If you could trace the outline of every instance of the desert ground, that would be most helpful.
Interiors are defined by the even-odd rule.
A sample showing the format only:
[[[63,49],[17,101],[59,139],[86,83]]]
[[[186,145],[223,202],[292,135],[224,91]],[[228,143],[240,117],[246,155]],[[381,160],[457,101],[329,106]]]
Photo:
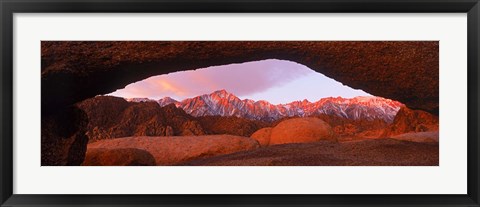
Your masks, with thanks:
[[[131,165],[190,166],[439,166],[439,156],[438,131],[406,133],[385,138],[357,137],[339,137],[327,123],[318,118],[296,118],[285,120],[274,127],[261,128],[250,137],[231,135],[168,136],[141,136],[107,139],[88,143],[86,157],[82,165],[89,166],[127,166]]]
[[[388,138],[338,142],[326,141],[320,141],[308,143],[299,143],[283,144],[261,147],[254,139],[228,135],[207,135],[195,137],[188,136],[166,137],[131,137],[100,141],[88,145],[86,159],[83,165],[167,165],[208,166],[437,166],[439,162],[439,147],[438,142],[414,142]]]

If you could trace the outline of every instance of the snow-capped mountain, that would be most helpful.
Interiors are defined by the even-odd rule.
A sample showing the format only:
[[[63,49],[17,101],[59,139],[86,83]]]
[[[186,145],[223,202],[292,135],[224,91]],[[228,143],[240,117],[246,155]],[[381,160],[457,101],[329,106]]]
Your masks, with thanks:
[[[147,98],[125,98],[126,101],[131,102],[153,102],[156,101],[148,98]]]
[[[381,119],[388,123],[392,122],[397,112],[403,104],[392,100],[379,97],[357,97],[348,99],[339,97],[333,98],[333,97],[321,99],[315,102],[309,102],[308,100],[296,101],[286,104],[281,104],[275,105],[263,100],[259,101],[255,101],[247,99],[243,100],[224,90],[220,90],[212,93],[190,98],[179,102],[169,97],[163,98],[157,101],[161,107],[174,103],[178,108],[182,108],[185,112],[194,116],[220,115],[221,116],[234,116],[257,120],[268,121],[274,121],[285,117],[298,116],[302,117],[322,114],[333,115],[355,120],[362,119],[370,120]],[[128,101],[147,101],[143,99],[127,99]]]
[[[165,98],[160,99],[157,101],[159,105],[163,107],[164,106],[168,105],[172,103],[176,103],[174,104],[178,103],[178,101],[169,97],[165,97]]]

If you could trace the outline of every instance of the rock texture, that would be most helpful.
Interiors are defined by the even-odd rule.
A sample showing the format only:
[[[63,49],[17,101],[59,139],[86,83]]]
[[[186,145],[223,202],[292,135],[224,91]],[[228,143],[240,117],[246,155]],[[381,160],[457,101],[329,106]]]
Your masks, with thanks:
[[[438,143],[426,143],[410,142],[391,139],[374,139],[372,140],[350,142],[327,142],[323,141],[310,143],[303,143],[276,145],[253,150],[208,158],[199,159],[184,163],[180,165],[209,166],[439,166],[439,147]]]
[[[172,104],[162,107],[156,103],[148,101],[140,102],[128,102],[122,98],[107,96],[98,96],[79,103],[76,105],[86,113],[89,119],[86,134],[89,138],[89,142],[94,142],[99,140],[135,136],[191,136],[211,134],[226,134],[242,136],[249,136],[258,129],[269,125],[263,122],[236,117],[222,117],[218,116],[196,117],[187,114],[181,109],[176,108],[174,104]]]
[[[199,122],[194,120],[191,120],[184,122],[181,128],[182,128],[182,130],[180,134],[182,136],[202,135],[205,134],[203,128]]]
[[[89,150],[98,148],[107,149],[135,148],[147,151],[155,158],[157,165],[172,165],[200,158],[203,158],[243,151],[255,149],[259,147],[259,145],[257,141],[251,138],[228,135],[209,135],[207,136],[193,136],[171,137],[131,137],[99,141],[88,145]]]
[[[379,138],[384,130],[388,125],[384,120],[380,119],[369,120],[365,119],[360,119],[354,120],[332,115],[326,115],[322,114],[324,115],[320,115],[314,116],[328,123],[333,129],[336,134],[340,136],[366,136]]]
[[[76,107],[72,106],[58,111],[56,114],[42,115],[41,126],[41,162],[42,166],[54,166],[58,165],[62,166],[67,165],[80,165],[84,160],[86,148],[88,140],[87,136],[85,136],[88,120],[87,116],[83,111]]]
[[[90,142],[106,139],[134,136],[159,136],[190,135],[201,135],[205,134],[200,124],[191,116],[187,114],[182,110],[177,108],[173,105],[169,105],[161,108],[157,103],[151,102],[128,102],[122,98],[107,96],[97,96],[97,97],[86,100],[76,105],[87,114],[89,120],[86,134],[89,138]]]
[[[437,116],[421,110],[413,110],[406,107],[402,107],[397,114],[392,124],[387,127],[383,135],[385,137],[393,136],[406,133],[414,132],[438,131],[439,127],[439,117]]]
[[[156,164],[154,157],[149,153],[147,151],[133,148],[118,148],[114,149],[102,148],[89,148],[87,150],[85,160],[82,164],[84,166],[152,166]]]
[[[434,113],[438,113],[439,79],[439,41],[317,41],[203,41],[151,41],[100,42],[90,41],[85,42],[65,41],[41,41],[42,110],[48,113],[99,94],[106,94],[133,82],[152,76],[176,71],[189,70],[211,66],[267,59],[280,59],[293,61],[308,66],[314,70],[354,88],[359,88],[371,94],[399,101],[414,109],[420,109]]]
[[[268,127],[257,130],[255,133],[253,133],[250,137],[258,141],[261,146],[267,146],[270,144],[270,140],[271,134],[273,128],[271,127]]]
[[[393,139],[409,141],[414,142],[439,142],[439,132],[437,131],[430,131],[428,132],[419,132],[407,133],[394,136],[390,137]]]
[[[87,134],[91,143],[98,140],[132,136],[184,136],[214,134],[228,134],[249,137],[256,131],[262,128],[275,126],[282,121],[297,117],[286,117],[271,123],[232,116],[216,116],[194,117],[187,114],[181,109],[176,108],[174,104],[170,104],[163,107],[155,105],[155,101],[144,99],[138,100],[134,102],[128,102],[121,98],[109,96],[98,96],[94,98],[86,100],[76,105],[86,112],[89,118],[89,123],[87,129]],[[389,125],[382,119],[351,119],[334,115],[321,114],[314,116],[323,120],[329,124],[337,135],[344,136],[361,136],[366,135],[366,130],[370,131],[375,130],[383,129]]]
[[[97,95],[110,93],[131,83],[155,75],[165,74],[176,71],[189,70],[211,66],[274,58],[293,61],[306,65],[314,70],[354,88],[362,89],[371,94],[399,101],[414,109],[418,108],[438,115],[439,77],[439,41],[370,41],[351,42],[341,41],[316,42],[310,41],[218,41],[170,41],[166,42],[128,41],[103,42],[87,41],[83,42],[69,41],[41,41],[41,81],[42,139],[42,165],[71,164],[80,164],[86,151],[84,140],[79,137],[85,132],[82,127],[70,126],[69,133],[57,133],[62,126],[54,126],[59,124],[53,116],[66,116],[65,120],[83,120],[83,115],[76,113],[59,114],[74,104]],[[73,138],[72,134],[78,134]]]
[[[336,136],[333,131],[331,127],[325,122],[320,119],[316,118],[312,118],[295,118],[286,120],[281,122],[276,126],[272,129],[270,138],[269,145],[282,144],[291,143],[295,143],[314,142],[323,140],[336,141]]]
[[[202,124],[202,126],[208,134],[227,134],[241,136],[249,137],[256,131],[261,128],[269,126],[271,124],[260,121],[231,116],[230,117],[214,116],[206,116],[204,117],[197,117],[198,122]]]

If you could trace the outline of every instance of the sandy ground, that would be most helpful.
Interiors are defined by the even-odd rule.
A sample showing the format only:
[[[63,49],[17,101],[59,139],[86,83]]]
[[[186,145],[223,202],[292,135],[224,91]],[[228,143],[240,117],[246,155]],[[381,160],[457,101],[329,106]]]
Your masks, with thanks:
[[[390,139],[371,139],[373,140],[351,141],[338,143],[325,141],[312,143],[290,144],[277,145],[225,155],[202,159],[198,159],[180,164],[180,165],[221,166],[438,166],[439,162],[439,147],[438,143],[424,143],[405,141]]]

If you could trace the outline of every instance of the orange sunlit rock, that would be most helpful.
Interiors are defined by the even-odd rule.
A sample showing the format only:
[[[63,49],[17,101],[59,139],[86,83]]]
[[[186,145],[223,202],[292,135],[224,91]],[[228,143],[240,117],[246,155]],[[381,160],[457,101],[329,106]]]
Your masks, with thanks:
[[[278,144],[293,143],[314,142],[324,140],[333,141],[337,141],[336,136],[329,124],[317,118],[292,118],[294,119],[289,119],[279,123],[279,124],[272,129],[269,145],[273,145]]]
[[[257,130],[254,134],[251,135],[251,139],[252,138],[258,141],[261,146],[268,146],[270,143],[271,133],[273,128],[271,127],[268,127]]]

